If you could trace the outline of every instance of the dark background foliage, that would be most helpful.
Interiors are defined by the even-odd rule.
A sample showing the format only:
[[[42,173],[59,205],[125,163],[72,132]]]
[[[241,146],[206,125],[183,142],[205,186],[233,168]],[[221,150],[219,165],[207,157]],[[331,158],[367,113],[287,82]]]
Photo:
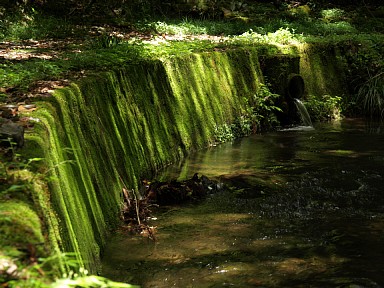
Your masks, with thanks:
[[[235,3],[238,6],[249,4],[266,3],[270,3],[274,5],[276,9],[282,9],[288,5],[292,6],[307,5],[314,9],[322,9],[327,7],[346,6],[368,6],[383,5],[382,0],[245,0],[241,1],[219,0],[207,0],[203,1],[191,0],[170,0],[166,1],[152,0],[15,0],[0,0],[0,5],[12,12],[13,11],[33,8],[51,15],[75,18],[79,17],[83,18],[98,18],[96,19],[120,16],[129,17],[133,19],[154,16],[171,16],[187,14],[193,16],[195,14],[200,16],[203,14],[213,17],[219,17],[223,15],[222,8],[227,8]]]

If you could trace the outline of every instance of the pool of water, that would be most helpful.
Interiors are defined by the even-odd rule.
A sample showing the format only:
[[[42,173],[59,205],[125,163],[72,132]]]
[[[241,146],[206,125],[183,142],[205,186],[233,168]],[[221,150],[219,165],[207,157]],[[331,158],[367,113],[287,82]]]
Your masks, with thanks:
[[[300,128],[255,135],[196,153],[162,172],[158,177],[162,179],[188,179],[196,172],[225,184],[228,189],[217,192],[199,203],[164,208],[154,212],[155,219],[150,224],[157,227],[156,242],[143,237],[130,235],[122,229],[111,238],[103,254],[103,275],[117,281],[127,282],[145,287],[355,287],[382,287],[384,283],[384,174],[384,132],[379,125],[357,120],[347,119],[337,123],[316,125],[314,129]]]

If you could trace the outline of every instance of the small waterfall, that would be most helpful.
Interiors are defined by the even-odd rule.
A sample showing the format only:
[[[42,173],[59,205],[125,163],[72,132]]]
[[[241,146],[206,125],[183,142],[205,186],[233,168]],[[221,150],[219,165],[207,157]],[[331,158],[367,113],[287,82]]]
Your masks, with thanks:
[[[296,106],[298,110],[302,121],[304,126],[308,126],[312,127],[312,123],[308,112],[303,103],[303,102],[296,98],[294,98],[294,101]]]

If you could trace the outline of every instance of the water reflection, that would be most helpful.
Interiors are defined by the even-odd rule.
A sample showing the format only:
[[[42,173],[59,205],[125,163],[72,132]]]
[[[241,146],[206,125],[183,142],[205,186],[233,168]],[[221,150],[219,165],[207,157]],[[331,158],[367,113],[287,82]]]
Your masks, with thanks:
[[[384,156],[383,135],[379,126],[355,120],[345,120],[339,123],[318,125],[312,130],[290,130],[252,136],[192,155],[181,164],[168,168],[160,177],[187,179],[197,172],[225,182],[234,189],[213,195],[201,204],[170,208],[157,214],[158,220],[152,223],[158,227],[158,242],[154,243],[138,236],[128,236],[122,231],[116,234],[106,249],[104,260],[104,275],[116,280],[129,282],[147,287],[379,287],[384,284],[384,232],[384,195],[383,186]]]

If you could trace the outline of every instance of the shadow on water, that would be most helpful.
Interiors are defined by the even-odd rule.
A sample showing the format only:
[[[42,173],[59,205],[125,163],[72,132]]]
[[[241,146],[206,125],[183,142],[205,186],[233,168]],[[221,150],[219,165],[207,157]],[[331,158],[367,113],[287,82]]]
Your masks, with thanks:
[[[106,248],[103,261],[103,275],[115,280],[125,281],[145,287],[373,287],[384,286],[384,196],[383,185],[384,157],[383,134],[379,126],[356,120],[345,120],[338,123],[317,125],[314,130],[299,130],[281,131],[249,137],[192,155],[181,164],[170,167],[160,175],[163,179],[188,178],[197,172],[224,182],[230,189],[216,193],[201,203],[179,207],[167,207],[155,212],[157,219],[151,222],[157,227],[157,243],[141,237],[128,235],[122,230],[115,234]]]

